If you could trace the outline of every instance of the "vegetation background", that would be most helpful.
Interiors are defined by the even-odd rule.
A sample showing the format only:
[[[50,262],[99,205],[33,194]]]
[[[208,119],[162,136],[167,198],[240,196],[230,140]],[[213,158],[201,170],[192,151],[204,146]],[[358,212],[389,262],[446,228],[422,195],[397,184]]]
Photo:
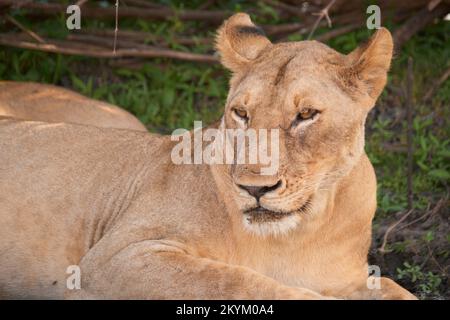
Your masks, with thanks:
[[[448,78],[450,63],[450,21],[434,18],[397,49],[387,87],[367,120],[366,149],[378,175],[378,208],[374,224],[370,263],[380,265],[382,274],[392,277],[422,299],[449,299],[450,234],[449,221],[450,140],[449,136],[450,96],[450,82]],[[217,63],[186,61],[162,57],[151,58],[125,57],[116,59],[87,57],[82,55],[66,55],[14,48],[3,41],[0,50],[0,79],[49,83],[70,88],[87,96],[121,106],[136,115],[152,132],[169,133],[176,128],[192,128],[194,120],[202,120],[206,125],[220,118],[227,93],[229,73]],[[237,11],[249,12],[253,20],[262,25],[278,41],[306,40],[317,17],[312,15],[304,1],[247,1],[165,1],[121,0],[119,9],[136,7],[148,10],[171,9],[164,17],[147,18],[119,17],[120,32],[131,30],[140,32],[140,38],[132,40],[119,32],[118,49],[132,42],[144,49],[151,46],[185,52],[212,55],[215,30],[222,19],[215,21],[212,17],[218,10],[228,16]],[[50,13],[21,7],[18,0],[15,6],[3,7],[0,0],[0,31],[2,35],[22,35],[26,29],[43,38],[66,39],[74,35],[83,35],[83,30],[113,30],[115,25],[114,17],[82,17],[82,31],[69,31],[66,27],[67,14],[63,11]],[[372,34],[363,21],[351,30],[329,38],[325,43],[343,53],[348,53]],[[326,39],[329,32],[350,25],[343,18],[340,27],[338,22],[330,29],[323,18],[311,38]],[[191,9],[211,11],[210,18],[189,20],[176,13]],[[398,30],[414,13],[407,14],[401,22],[384,14],[382,9],[383,25],[393,31]],[[115,1],[81,1],[86,5],[112,9]],[[407,65],[409,56],[413,62],[412,92],[408,94]],[[110,49],[114,37],[109,34],[90,41],[91,45],[107,42]],[[411,129],[412,165],[408,170],[408,125]],[[297,29],[277,34],[274,27],[299,24]],[[359,10],[360,16],[367,17],[365,10],[368,4],[377,2],[359,1],[364,4]],[[329,1],[312,1],[311,7],[324,8]],[[407,121],[408,107],[412,113],[412,121]],[[408,188],[408,177],[412,178],[412,188]],[[412,194],[412,203],[408,203],[408,193]],[[330,7],[330,16],[333,23],[335,18]],[[33,1],[45,5],[51,1]],[[67,6],[69,1],[56,2]],[[296,8],[300,14],[291,13]]]

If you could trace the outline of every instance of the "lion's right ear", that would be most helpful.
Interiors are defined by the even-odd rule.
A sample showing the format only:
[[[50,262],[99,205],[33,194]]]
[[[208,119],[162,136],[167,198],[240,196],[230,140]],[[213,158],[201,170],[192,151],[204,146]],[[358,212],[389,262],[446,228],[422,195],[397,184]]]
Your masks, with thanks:
[[[369,95],[372,99],[377,99],[386,84],[387,78],[387,73],[390,67],[393,53],[393,40],[389,31],[385,28],[379,28],[367,43],[357,48],[347,56],[351,64],[350,70],[346,73],[353,76],[353,81],[361,83]]]
[[[225,21],[218,31],[216,39],[216,48],[220,54],[222,64],[227,68],[234,72],[239,72],[246,68],[252,60],[256,59],[265,48],[271,45],[270,40],[265,36],[263,31],[260,28],[253,24],[249,16],[243,13],[237,13]]]

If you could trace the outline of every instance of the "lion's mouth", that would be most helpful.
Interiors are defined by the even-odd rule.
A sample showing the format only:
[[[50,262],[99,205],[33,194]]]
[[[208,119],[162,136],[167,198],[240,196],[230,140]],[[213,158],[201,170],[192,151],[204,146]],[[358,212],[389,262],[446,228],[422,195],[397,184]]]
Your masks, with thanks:
[[[259,205],[255,207],[245,210],[244,213],[246,215],[249,222],[255,222],[259,223],[275,221],[282,219],[282,218],[296,214],[301,214],[307,211],[311,204],[311,197],[309,197],[300,208],[292,211],[275,211],[267,209]]]

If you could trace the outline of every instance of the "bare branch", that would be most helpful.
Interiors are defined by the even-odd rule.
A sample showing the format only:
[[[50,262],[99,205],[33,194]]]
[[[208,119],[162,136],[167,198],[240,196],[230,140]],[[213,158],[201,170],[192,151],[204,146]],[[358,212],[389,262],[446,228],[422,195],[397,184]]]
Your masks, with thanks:
[[[34,43],[18,39],[17,35],[11,34],[0,34],[0,45],[2,45],[19,48],[71,55],[87,56],[101,58],[116,58],[131,57],[154,58],[167,58],[190,61],[197,62],[214,63],[218,63],[218,58],[212,55],[183,52],[155,47],[147,46],[144,48],[132,49],[134,48],[125,48],[116,50],[115,54],[110,50],[103,47],[95,46],[88,47],[85,43],[76,43],[69,41],[57,40],[53,40],[50,42],[47,38],[46,43]]]
[[[158,8],[124,7],[121,11],[121,17],[126,18],[136,18],[162,20],[167,20],[176,17],[181,20],[197,20],[208,21],[217,23],[221,23],[225,18],[229,16],[229,13],[225,11],[213,10],[177,10],[167,7]],[[30,9],[27,14],[34,15],[51,15],[65,13],[66,9],[66,5],[58,3],[24,2],[19,4],[21,9]],[[83,16],[90,18],[115,18],[115,7],[101,7],[89,5],[85,5],[83,8]],[[1,0],[0,5],[2,8],[13,7],[17,7],[17,0]]]
[[[168,46],[169,44],[168,39],[161,36],[152,34],[148,32],[139,31],[135,30],[126,30],[120,29],[118,31],[118,35],[121,39],[125,39],[129,41],[140,42],[142,43],[147,41],[154,42],[158,44],[158,46]],[[179,37],[170,38],[176,43],[183,45],[212,45],[212,40],[208,38],[189,37],[185,36],[181,36]],[[85,35],[89,35],[105,37],[113,37],[115,30],[113,29],[81,29],[75,33],[71,33],[69,37],[75,37]]]
[[[75,4],[79,6],[80,6],[80,7],[84,5],[88,0],[80,0]]]
[[[336,29],[335,29],[320,35],[315,39],[319,41],[325,42],[331,39],[335,38],[339,36],[355,30],[361,27],[361,24],[352,24]]]
[[[436,5],[432,6],[426,6],[420,10],[414,15],[410,18],[394,32],[393,37],[396,51],[400,50],[403,45],[415,34],[424,28],[435,19],[441,17],[445,16],[448,12],[450,8],[449,4],[445,2],[441,2]]]
[[[328,25],[331,29],[332,25],[332,23],[330,18],[329,15],[329,11],[336,1],[337,0],[331,0],[326,7],[323,8],[320,12],[316,13],[312,14],[314,15],[317,15],[318,17],[313,26],[308,36],[308,39],[311,39],[315,31],[319,25],[323,18],[326,18]]]
[[[4,15],[4,16],[6,20],[17,26],[20,29],[26,33],[32,38],[38,42],[41,43],[45,43],[45,42],[39,35],[34,32],[30,30],[24,26],[18,21],[11,16],[7,14]]]
[[[411,56],[408,59],[407,71],[406,96],[407,124],[407,143],[408,147],[407,158],[407,189],[408,209],[412,210],[413,206],[413,113],[414,109],[413,104],[413,91],[414,81],[413,64],[413,60]]]
[[[410,210],[403,214],[403,215],[401,218],[390,226],[389,226],[384,235],[382,244],[380,248],[378,249],[381,253],[385,253],[390,252],[384,248],[387,246],[387,240],[390,233],[414,211],[412,210]]]
[[[114,39],[113,50],[114,55],[116,52],[117,41],[118,31],[118,14],[119,4],[119,0],[116,0],[115,7],[116,10],[115,21]]]
[[[423,101],[425,103],[431,100],[433,96],[439,88],[450,76],[450,67],[446,69],[438,79],[434,81],[432,85],[424,96]]]

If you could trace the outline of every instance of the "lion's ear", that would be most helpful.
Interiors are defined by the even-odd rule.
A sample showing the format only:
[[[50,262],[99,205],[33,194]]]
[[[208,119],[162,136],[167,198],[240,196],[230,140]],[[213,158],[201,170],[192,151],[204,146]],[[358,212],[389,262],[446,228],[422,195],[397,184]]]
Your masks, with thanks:
[[[350,74],[354,77],[353,81],[362,82],[363,87],[372,99],[377,99],[386,84],[387,78],[387,73],[390,67],[393,51],[393,40],[389,31],[385,28],[381,28],[371,37],[367,43],[357,48],[347,56],[350,64]]]
[[[249,16],[243,13],[237,13],[225,21],[218,31],[216,39],[216,48],[220,54],[222,64],[227,68],[234,72],[238,72],[244,69],[250,62],[258,57],[262,50],[272,44],[260,28],[253,24]]]

